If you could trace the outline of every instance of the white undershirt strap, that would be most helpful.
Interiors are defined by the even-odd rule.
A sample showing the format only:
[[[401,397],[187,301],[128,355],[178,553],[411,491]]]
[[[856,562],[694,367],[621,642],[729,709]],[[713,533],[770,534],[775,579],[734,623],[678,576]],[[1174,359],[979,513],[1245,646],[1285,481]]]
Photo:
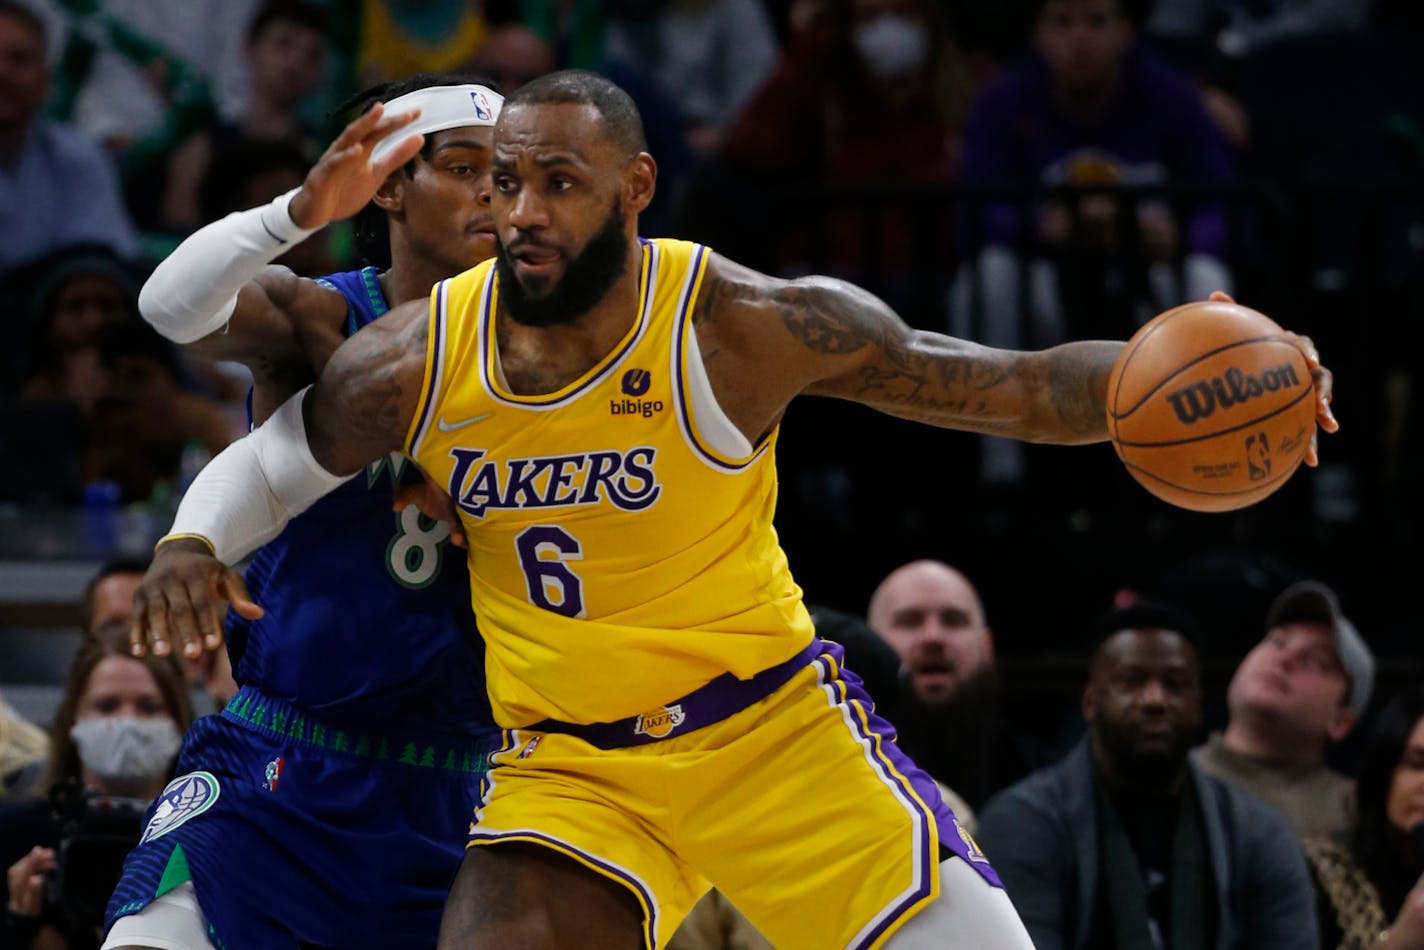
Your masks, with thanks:
[[[727,416],[716,399],[701,356],[695,327],[689,326],[686,335],[687,388],[698,433],[707,446],[730,459],[745,459],[753,454],[754,446]]]

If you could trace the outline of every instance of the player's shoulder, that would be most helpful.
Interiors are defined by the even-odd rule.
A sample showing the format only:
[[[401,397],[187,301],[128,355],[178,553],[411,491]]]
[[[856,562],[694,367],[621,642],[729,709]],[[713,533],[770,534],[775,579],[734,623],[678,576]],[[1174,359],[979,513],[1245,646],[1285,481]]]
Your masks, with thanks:
[[[496,267],[496,258],[489,258],[435,284],[431,291],[438,295],[443,292],[453,299],[458,295],[477,294]]]
[[[734,320],[749,307],[763,298],[774,282],[773,278],[708,249],[702,275],[692,313],[693,324],[702,326]]]
[[[360,272],[345,272],[314,278],[303,277],[282,265],[269,265],[260,272],[254,281],[273,308],[285,314],[293,325],[339,325],[344,321],[351,303],[351,291],[345,280],[347,274]]]

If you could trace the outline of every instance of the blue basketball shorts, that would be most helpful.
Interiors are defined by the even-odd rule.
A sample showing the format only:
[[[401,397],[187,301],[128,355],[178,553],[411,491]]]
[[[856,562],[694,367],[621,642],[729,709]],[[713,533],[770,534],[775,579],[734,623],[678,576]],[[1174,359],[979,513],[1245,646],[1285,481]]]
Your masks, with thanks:
[[[199,719],[186,735],[175,778],[150,808],[139,845],[130,854],[108,909],[106,928],[183,883],[191,880],[213,944],[223,950],[264,950],[303,943],[332,948],[385,947],[429,948],[435,944],[445,897],[460,862],[492,737],[439,736],[338,730],[256,691],[243,689],[223,713]]]

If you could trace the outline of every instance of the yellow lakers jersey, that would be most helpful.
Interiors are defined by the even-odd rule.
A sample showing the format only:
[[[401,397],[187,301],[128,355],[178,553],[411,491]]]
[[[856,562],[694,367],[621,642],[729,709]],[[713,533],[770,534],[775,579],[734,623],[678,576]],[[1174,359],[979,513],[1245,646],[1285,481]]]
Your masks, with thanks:
[[[775,433],[754,448],[735,430],[712,398],[690,321],[709,251],[687,241],[642,241],[640,304],[626,336],[595,367],[556,393],[518,396],[503,386],[497,346],[498,282],[492,260],[435,286],[432,295],[424,390],[407,438],[408,454],[449,489],[466,530],[473,605],[486,643],[486,679],[496,722],[518,729],[546,719],[575,723],[607,722],[641,714],[687,694],[725,671],[745,679],[796,654],[810,643],[813,628],[772,526],[777,490],[774,462]],[[726,454],[729,430],[746,454]]]

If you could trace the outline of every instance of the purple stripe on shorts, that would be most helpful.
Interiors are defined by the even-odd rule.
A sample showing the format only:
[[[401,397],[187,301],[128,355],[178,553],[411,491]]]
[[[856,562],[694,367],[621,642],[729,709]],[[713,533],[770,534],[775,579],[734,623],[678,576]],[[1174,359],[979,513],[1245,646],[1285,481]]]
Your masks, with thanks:
[[[657,906],[650,891],[633,874],[558,838],[531,830],[500,832],[483,832],[476,828],[471,830],[469,837],[470,841],[530,840],[537,841],[554,849],[574,854],[600,869],[632,889],[646,908],[648,916],[644,934],[646,946],[651,949],[657,945],[656,934]]]
[[[724,673],[691,693],[638,716],[608,723],[576,724],[547,720],[526,727],[525,731],[558,733],[574,736],[602,749],[622,748],[650,743],[675,735],[680,736],[721,721],[773,693],[825,651],[827,643],[813,639],[808,646],[789,659],[766,669],[745,680],[739,679],[730,673]]]
[[[858,675],[842,666],[844,649],[834,642],[822,641],[823,651],[815,663],[821,668],[823,684],[843,686],[835,692],[838,705],[849,707],[847,715],[855,734],[869,744],[873,759],[880,765],[883,778],[901,793],[918,816],[921,858],[916,874],[918,887],[895,905],[858,946],[869,947],[901,918],[911,906],[927,897],[931,891],[931,876],[937,872],[940,856],[930,846],[928,821],[936,822],[940,844],[968,863],[992,886],[1003,887],[997,874],[972,839],[962,832],[953,812],[944,801],[934,780],[909,757],[897,743],[895,726],[872,711],[873,703]],[[835,675],[831,674],[830,660],[834,660]]]

